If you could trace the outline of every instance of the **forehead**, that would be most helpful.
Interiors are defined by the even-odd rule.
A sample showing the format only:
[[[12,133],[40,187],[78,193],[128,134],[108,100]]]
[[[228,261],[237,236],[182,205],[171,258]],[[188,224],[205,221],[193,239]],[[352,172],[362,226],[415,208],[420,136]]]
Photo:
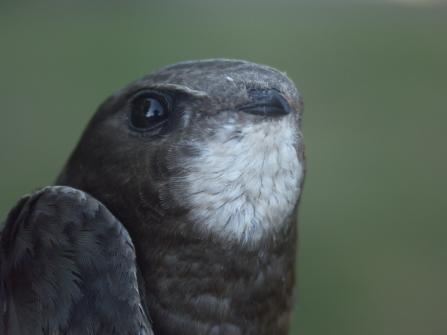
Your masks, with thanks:
[[[138,82],[147,86],[165,84],[181,85],[193,90],[203,92],[210,96],[236,96],[242,94],[246,94],[246,91],[252,89],[276,89],[289,97],[293,99],[298,97],[298,93],[292,81],[283,73],[273,68],[266,66],[240,60],[211,59],[211,60],[194,61],[178,63],[161,69],[142,78]]]

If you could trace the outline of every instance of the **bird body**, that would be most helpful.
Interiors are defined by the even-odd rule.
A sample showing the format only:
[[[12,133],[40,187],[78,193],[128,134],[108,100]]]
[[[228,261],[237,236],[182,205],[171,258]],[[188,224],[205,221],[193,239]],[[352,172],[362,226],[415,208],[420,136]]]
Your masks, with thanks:
[[[296,214],[303,181],[304,154],[300,123],[302,103],[294,85],[285,75],[269,67],[244,61],[215,59],[180,63],[164,68],[129,85],[106,100],[94,116],[56,183],[61,186],[47,188],[23,200],[8,218],[0,239],[0,297],[6,301],[0,330],[10,329],[5,334],[29,334],[15,330],[18,323],[38,323],[44,334],[63,330],[68,334],[89,334],[156,334],[286,335],[288,331],[293,295],[297,231]],[[24,268],[38,267],[40,262],[49,267],[70,269],[71,276],[60,275],[67,299],[64,318],[50,315],[30,321],[13,306],[31,309],[33,313],[49,311],[43,291],[29,292],[39,303],[38,310],[17,292],[19,288],[12,280]],[[64,260],[45,261],[39,252],[19,258],[22,249],[31,250],[58,229],[60,239],[68,241],[66,245],[57,245],[55,253],[64,252]],[[32,233],[27,232],[38,221],[62,222],[60,227]],[[93,315],[92,320],[72,328],[82,306]],[[25,274],[24,285],[37,279],[37,271]],[[110,237],[103,230],[111,225],[116,233]],[[57,292],[49,287],[49,297],[58,300]],[[88,217],[95,217],[97,222],[91,229]],[[108,305],[103,302],[104,294],[112,296]],[[82,254],[81,245],[88,251],[88,256]],[[106,333],[103,323],[111,327]]]

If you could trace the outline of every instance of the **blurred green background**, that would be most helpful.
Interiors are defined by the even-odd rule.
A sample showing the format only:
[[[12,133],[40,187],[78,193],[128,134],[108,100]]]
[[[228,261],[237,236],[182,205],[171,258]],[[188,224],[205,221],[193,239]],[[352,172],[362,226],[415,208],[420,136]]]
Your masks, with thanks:
[[[298,265],[299,293],[292,334],[321,335],[443,335],[447,334],[447,131],[447,7],[444,2],[415,0],[385,1],[199,1],[4,1],[0,1],[0,167],[0,217],[4,218],[18,197],[34,189],[52,183],[98,104],[113,91],[160,66],[187,59],[218,57],[241,58],[271,65],[287,72],[301,90],[305,100],[304,132],[307,149],[308,171],[300,214],[300,249]]]

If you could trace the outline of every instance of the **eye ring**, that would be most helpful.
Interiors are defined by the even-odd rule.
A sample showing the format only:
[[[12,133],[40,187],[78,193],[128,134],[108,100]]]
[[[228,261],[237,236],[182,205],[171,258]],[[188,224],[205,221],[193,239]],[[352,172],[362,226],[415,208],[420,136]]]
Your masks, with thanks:
[[[171,101],[170,97],[163,93],[152,91],[144,91],[136,94],[131,100],[129,106],[128,119],[129,127],[133,130],[139,132],[144,132],[153,131],[158,129],[169,121],[171,110]]]

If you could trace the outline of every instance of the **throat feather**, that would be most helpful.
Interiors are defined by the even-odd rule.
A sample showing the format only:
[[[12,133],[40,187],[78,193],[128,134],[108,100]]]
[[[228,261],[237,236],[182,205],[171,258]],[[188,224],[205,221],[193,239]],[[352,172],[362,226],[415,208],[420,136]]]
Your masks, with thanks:
[[[200,145],[200,153],[189,161],[186,168],[187,174],[181,178],[184,190],[181,201],[188,203],[190,219],[202,230],[213,233],[218,237],[245,242],[256,242],[280,229],[295,207],[300,191],[299,187],[303,173],[303,167],[299,161],[296,149],[299,138],[287,120],[283,120],[247,126],[242,129],[224,127],[215,133],[206,143]]]

